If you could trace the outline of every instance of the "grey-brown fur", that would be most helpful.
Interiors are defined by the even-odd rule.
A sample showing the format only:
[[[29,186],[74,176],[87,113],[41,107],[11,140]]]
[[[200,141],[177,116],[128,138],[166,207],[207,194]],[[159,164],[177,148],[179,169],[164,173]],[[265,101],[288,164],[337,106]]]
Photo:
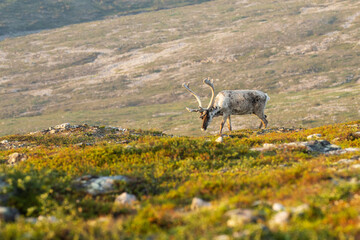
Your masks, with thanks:
[[[196,97],[199,103],[199,109],[192,109],[186,108],[191,112],[200,112],[203,120],[202,126],[202,130],[206,130],[208,126],[214,117],[221,116],[223,119],[220,125],[220,133],[219,131],[220,136],[224,125],[227,121],[229,130],[231,131],[231,115],[239,115],[254,114],[259,117],[261,121],[260,128],[263,126],[266,128],[268,123],[264,111],[267,101],[270,100],[269,96],[265,93],[261,91],[257,90],[225,90],[218,93],[214,100],[214,90],[213,83],[209,79],[205,79],[204,82],[205,84],[209,85],[212,91],[212,98],[208,107],[209,108],[204,108],[201,106],[201,102],[199,98],[195,93],[191,91],[188,85],[184,84],[182,85]]]

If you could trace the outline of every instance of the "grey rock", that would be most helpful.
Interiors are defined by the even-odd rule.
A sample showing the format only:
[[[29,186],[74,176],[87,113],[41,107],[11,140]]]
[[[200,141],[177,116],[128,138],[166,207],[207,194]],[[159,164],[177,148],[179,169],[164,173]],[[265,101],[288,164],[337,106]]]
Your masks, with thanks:
[[[215,142],[222,143],[223,141],[223,137],[222,136],[218,137],[215,141]]]
[[[356,152],[360,151],[360,148],[345,148],[344,150],[347,152]]]
[[[0,206],[0,221],[11,222],[13,222],[18,218],[19,214],[18,210],[17,209],[8,207]]]
[[[279,212],[280,211],[284,211],[285,209],[285,208],[282,204],[278,203],[274,203],[272,206],[272,209],[275,211]]]
[[[301,215],[310,210],[310,208],[308,204],[304,204],[300,205],[291,209],[291,212],[295,214],[296,215]]]
[[[354,162],[356,160],[348,159],[342,159],[338,161],[334,164],[350,164]]]
[[[41,215],[36,218],[32,217],[26,218],[26,220],[25,221],[29,223],[35,224],[41,222],[54,223],[58,222],[58,219],[56,217],[52,216],[45,216]]]
[[[119,181],[123,181],[127,182],[128,178],[124,176],[120,175],[114,176],[105,176],[101,177],[88,175],[86,175],[74,180],[74,187],[80,189],[85,189],[87,193],[91,194],[92,195],[105,194],[111,192],[115,190],[116,182]]]
[[[206,207],[210,207],[211,205],[211,203],[204,200],[200,198],[196,198],[196,197],[192,199],[191,210],[196,210]]]
[[[243,230],[245,231],[234,232],[232,236],[236,239],[240,239],[248,237],[251,233],[249,230]]]
[[[20,162],[26,161],[28,157],[27,156],[26,154],[22,153],[13,153],[9,155],[8,162],[9,165],[15,165]]]
[[[231,239],[228,235],[224,234],[216,236],[215,235],[214,240],[230,240]]]
[[[233,209],[235,210],[231,210],[225,213],[225,215],[229,217],[229,219],[227,222],[227,226],[230,227],[241,227],[246,224],[253,222],[257,222],[256,221],[258,218],[259,217],[255,215],[253,210],[247,209]]]
[[[65,123],[58,125],[54,126],[54,129],[65,130],[72,128],[71,127],[70,123]]]
[[[351,166],[351,168],[356,169],[360,169],[360,164],[355,164]]]
[[[308,150],[311,151],[321,153],[327,153],[333,151],[341,150],[341,148],[339,146],[331,144],[331,143],[326,140],[317,140],[313,141],[310,141],[305,144]]]
[[[124,205],[133,205],[137,200],[136,196],[131,194],[129,194],[125,192],[121,194],[115,199],[115,203],[121,204]]]
[[[290,213],[286,211],[282,211],[280,212],[279,212],[272,217],[269,222],[269,226],[273,228],[278,227],[285,226],[283,225],[287,224],[290,218]]]

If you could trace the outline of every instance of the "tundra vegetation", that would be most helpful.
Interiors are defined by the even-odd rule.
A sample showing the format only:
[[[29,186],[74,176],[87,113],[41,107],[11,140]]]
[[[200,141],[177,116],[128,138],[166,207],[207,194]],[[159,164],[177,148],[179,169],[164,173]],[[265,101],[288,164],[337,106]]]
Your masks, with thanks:
[[[198,83],[207,76],[213,78],[217,93],[223,90],[250,89],[266,92],[271,98],[265,110],[271,127],[290,127],[294,126],[313,127],[332,123],[358,120],[360,116],[359,80],[360,50],[360,3],[353,0],[278,1],[262,0],[215,0],[192,5],[111,18],[92,22],[70,25],[25,36],[0,41],[0,136],[37,130],[58,124],[60,118],[65,122],[113,125],[125,125],[131,128],[151,129],[158,128],[167,133],[187,135],[203,134],[199,129],[200,120],[195,116],[189,116],[184,107],[196,107],[194,100],[180,85],[188,81],[204,102],[208,102],[208,88]],[[231,119],[235,130],[258,126],[260,122],[256,118],[236,116]],[[217,118],[208,129],[211,133],[217,132],[221,119]],[[94,3],[104,4],[122,1],[90,1]],[[21,1],[22,5],[41,1]],[[7,0],[0,5],[19,2]],[[72,1],[55,1],[59,4]]]
[[[128,130],[119,128],[63,125],[43,131],[19,135],[0,136],[0,205],[18,211],[17,219],[5,219],[3,210],[0,214],[0,239],[12,239],[251,239],[360,239],[360,121],[304,129],[272,128],[268,129],[235,131],[220,144],[215,141],[216,137],[181,137],[164,134],[158,131]],[[108,191],[95,192],[80,186],[89,179],[96,179],[96,175],[107,177]],[[318,143],[320,139],[330,141],[332,148],[342,151],[321,153],[293,143],[299,142]],[[27,157],[10,165],[7,159],[15,153]],[[111,176],[115,179],[128,179],[109,181]]]

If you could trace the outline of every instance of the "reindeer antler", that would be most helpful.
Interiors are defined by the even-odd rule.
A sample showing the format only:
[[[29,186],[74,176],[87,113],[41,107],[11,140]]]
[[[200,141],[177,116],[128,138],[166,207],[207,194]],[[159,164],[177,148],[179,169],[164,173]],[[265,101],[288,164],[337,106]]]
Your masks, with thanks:
[[[186,107],[186,109],[190,112],[202,112],[206,110],[206,109],[203,108],[202,105],[200,98],[197,94],[190,89],[189,84],[189,83],[186,84],[184,83],[181,85],[190,92],[196,99],[199,104],[199,108],[197,109],[191,109]]]
[[[208,78],[206,78],[202,81],[210,87],[212,92],[212,96],[208,106],[207,109],[210,109],[212,106],[214,102],[214,97],[215,93],[214,90],[213,79],[210,80],[209,76]]]

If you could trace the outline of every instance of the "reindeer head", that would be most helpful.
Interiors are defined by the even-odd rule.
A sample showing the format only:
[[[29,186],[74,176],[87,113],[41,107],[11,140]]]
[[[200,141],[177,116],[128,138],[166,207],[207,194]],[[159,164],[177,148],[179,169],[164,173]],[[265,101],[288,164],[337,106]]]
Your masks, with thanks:
[[[204,83],[210,87],[212,92],[212,96],[208,106],[207,108],[203,108],[202,105],[201,101],[198,95],[189,88],[189,83],[187,84],[183,83],[183,87],[189,91],[196,99],[198,101],[199,105],[198,109],[194,109],[186,108],[189,112],[198,112],[200,113],[200,117],[203,121],[201,130],[205,131],[212,120],[214,116],[214,114],[212,114],[213,105],[214,101],[214,91],[213,80],[211,80],[208,78],[207,78],[203,80]]]

